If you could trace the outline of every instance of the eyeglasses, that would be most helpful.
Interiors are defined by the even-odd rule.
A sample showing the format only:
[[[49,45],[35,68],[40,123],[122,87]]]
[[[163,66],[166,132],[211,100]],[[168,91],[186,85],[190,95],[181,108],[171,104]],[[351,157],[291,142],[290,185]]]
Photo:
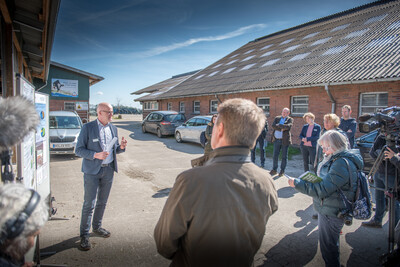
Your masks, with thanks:
[[[110,115],[113,115],[113,111],[110,111],[102,110],[99,112],[105,112]]]

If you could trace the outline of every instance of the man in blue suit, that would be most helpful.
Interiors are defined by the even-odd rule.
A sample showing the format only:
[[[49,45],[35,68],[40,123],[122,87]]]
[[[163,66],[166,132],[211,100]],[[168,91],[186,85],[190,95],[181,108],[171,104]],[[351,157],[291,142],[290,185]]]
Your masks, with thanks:
[[[76,155],[83,158],[82,167],[82,171],[84,174],[84,201],[82,211],[80,230],[80,235],[81,239],[80,246],[81,250],[88,250],[92,247],[89,241],[89,231],[92,223],[94,233],[105,238],[109,237],[112,233],[101,227],[104,212],[113,181],[114,171],[118,172],[116,154],[124,152],[128,141],[123,136],[120,145],[118,141],[118,137],[117,128],[111,123],[113,114],[113,109],[111,105],[107,103],[100,103],[97,107],[97,119],[84,125],[79,135],[75,151]],[[93,224],[92,221],[92,214],[93,216]]]

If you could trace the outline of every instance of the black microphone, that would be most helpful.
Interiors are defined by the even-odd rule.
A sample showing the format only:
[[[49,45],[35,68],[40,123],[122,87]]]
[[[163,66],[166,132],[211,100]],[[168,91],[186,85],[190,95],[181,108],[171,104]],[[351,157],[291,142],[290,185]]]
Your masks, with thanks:
[[[368,114],[364,114],[360,116],[359,115],[358,119],[360,122],[364,122],[369,120],[370,119],[374,117],[374,115]]]
[[[22,142],[24,137],[30,132],[36,129],[40,121],[40,119],[35,107],[34,103],[33,103],[24,97],[20,96],[13,96],[15,97],[0,98],[0,152],[6,151],[10,148]]]

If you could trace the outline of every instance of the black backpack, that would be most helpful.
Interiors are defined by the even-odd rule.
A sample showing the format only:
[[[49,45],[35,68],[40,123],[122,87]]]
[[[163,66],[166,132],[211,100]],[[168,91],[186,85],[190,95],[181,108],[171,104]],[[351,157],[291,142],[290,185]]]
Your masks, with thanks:
[[[352,212],[351,216],[356,219],[362,220],[366,220],[370,218],[372,214],[371,197],[368,185],[367,178],[364,172],[357,170],[357,188],[354,202],[349,201],[340,188],[338,190],[340,195],[348,210]],[[348,160],[345,158],[343,158],[346,164],[350,174],[351,172]],[[351,187],[351,182],[350,185]]]

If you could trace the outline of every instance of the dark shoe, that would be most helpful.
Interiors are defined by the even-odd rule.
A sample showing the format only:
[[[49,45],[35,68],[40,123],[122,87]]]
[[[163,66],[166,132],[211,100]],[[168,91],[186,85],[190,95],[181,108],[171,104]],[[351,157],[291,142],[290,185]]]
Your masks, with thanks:
[[[284,171],[280,171],[279,173],[279,177],[280,177],[284,175]]]
[[[105,229],[104,228],[101,228],[97,229],[93,229],[93,233],[94,233],[102,237],[106,238],[110,237],[111,233]]]
[[[270,172],[270,176],[271,175],[273,176],[277,174],[277,171],[275,170],[271,170]]]
[[[260,167],[263,168],[265,167],[265,164],[263,162]]]
[[[89,240],[89,237],[81,237],[80,245],[80,249],[86,251],[91,249],[91,244]]]
[[[316,213],[312,215],[312,219],[318,219],[318,214]]]
[[[373,219],[369,220],[371,221],[366,222],[362,222],[362,226],[374,228],[382,228],[382,223],[380,222],[378,222]]]

